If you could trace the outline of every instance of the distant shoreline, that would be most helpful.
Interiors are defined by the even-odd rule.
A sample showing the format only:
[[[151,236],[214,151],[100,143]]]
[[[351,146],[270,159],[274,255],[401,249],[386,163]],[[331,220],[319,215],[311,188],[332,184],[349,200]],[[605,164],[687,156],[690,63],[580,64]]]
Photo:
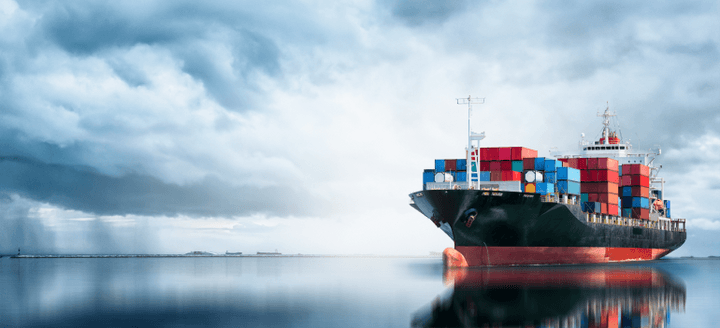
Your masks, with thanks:
[[[0,257],[9,256],[7,257],[18,259],[65,258],[212,258],[296,258],[439,258],[442,256],[432,255],[365,255],[361,254],[353,255],[337,255],[319,254],[315,255],[311,254],[283,254],[279,255],[273,254],[215,254],[209,255],[165,254],[44,254],[40,255],[0,255]]]

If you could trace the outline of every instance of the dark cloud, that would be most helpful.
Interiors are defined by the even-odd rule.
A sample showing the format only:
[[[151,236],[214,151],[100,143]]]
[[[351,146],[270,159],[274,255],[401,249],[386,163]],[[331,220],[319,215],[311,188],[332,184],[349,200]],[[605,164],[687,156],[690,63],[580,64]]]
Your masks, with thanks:
[[[100,215],[162,215],[173,216],[181,214],[192,216],[222,216],[249,215],[259,213],[284,216],[289,215],[310,215],[322,211],[319,203],[304,190],[287,186],[263,187],[247,186],[232,186],[215,177],[208,177],[199,182],[183,186],[165,183],[156,178],[137,174],[129,174],[118,177],[113,177],[101,174],[88,167],[51,164],[45,163],[32,158],[2,156],[0,160],[0,169],[3,173],[0,177],[0,192],[15,193],[33,200],[51,203],[62,207]]]
[[[18,250],[24,254],[50,253],[54,250],[55,234],[51,231],[47,230],[40,220],[31,218],[29,216],[31,205],[26,202],[16,202],[6,193],[0,191],[0,254],[17,254]]]
[[[390,7],[392,15],[400,19],[406,24],[410,26],[418,26],[428,24],[438,24],[446,21],[456,14],[463,11],[468,7],[469,1],[463,0],[449,0],[443,1],[421,0],[397,0],[389,3],[382,2]]]

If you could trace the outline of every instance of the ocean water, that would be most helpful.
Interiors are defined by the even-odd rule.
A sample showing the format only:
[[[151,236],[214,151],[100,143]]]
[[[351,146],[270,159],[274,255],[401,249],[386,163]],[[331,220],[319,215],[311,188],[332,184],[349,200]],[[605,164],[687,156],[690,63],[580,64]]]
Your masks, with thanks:
[[[0,327],[28,326],[119,327],[428,327],[436,326],[539,327],[716,327],[720,322],[720,259],[668,259],[643,263],[585,266],[502,268],[463,270],[444,270],[440,258],[324,257],[101,258],[21,259],[4,257],[0,259]]]

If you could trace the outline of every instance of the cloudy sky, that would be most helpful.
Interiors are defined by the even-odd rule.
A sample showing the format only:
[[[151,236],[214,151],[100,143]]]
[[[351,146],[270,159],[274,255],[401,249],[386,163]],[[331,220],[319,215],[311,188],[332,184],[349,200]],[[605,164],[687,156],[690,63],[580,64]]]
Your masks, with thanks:
[[[622,1],[345,1],[248,2],[240,1],[30,1],[0,0],[0,254],[16,251],[66,253],[176,253],[196,250],[253,252],[423,254],[453,245],[449,238],[408,204],[408,194],[422,187],[422,169],[432,168],[434,158],[464,158],[467,108],[456,104],[455,97],[486,96],[486,103],[476,107],[473,127],[487,133],[486,146],[527,146],[547,156],[551,150],[576,149],[581,132],[595,139],[602,126],[596,113],[608,104],[617,113],[623,136],[639,151],[660,145],[667,197],[673,201],[673,215],[688,218],[689,240],[675,255],[720,255],[720,216],[714,207],[720,195],[720,9],[716,1],[657,1],[647,4]]]

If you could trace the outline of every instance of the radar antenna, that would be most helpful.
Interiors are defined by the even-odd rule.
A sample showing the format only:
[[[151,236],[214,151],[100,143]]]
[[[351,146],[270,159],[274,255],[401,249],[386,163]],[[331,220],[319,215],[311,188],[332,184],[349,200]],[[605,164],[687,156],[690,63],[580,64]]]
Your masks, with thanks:
[[[466,181],[468,182],[468,186],[470,189],[473,176],[475,173],[479,185],[480,176],[480,162],[479,141],[485,138],[485,132],[477,133],[472,132],[471,127],[472,105],[475,104],[484,104],[486,98],[481,98],[468,96],[467,98],[456,98],[457,104],[460,105],[468,104],[468,137],[467,158],[466,162],[468,166],[467,171],[467,176]],[[478,142],[478,151],[475,157],[475,161],[471,161],[473,151],[472,144],[473,139]]]

